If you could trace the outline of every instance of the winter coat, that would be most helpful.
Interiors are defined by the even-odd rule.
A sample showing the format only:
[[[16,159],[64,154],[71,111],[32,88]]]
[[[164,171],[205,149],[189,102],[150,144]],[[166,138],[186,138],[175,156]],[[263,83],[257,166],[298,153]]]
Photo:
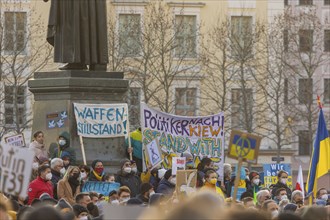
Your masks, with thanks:
[[[58,182],[57,189],[58,199],[62,199],[63,198],[67,201],[72,205],[75,204],[75,199],[74,199],[76,195],[80,193],[80,186],[77,187],[74,193],[72,192],[72,188],[70,185],[69,181],[66,179],[62,179]]]
[[[38,158],[41,157],[48,158],[48,154],[47,150],[44,145],[37,142],[38,141],[35,141],[31,142],[29,146],[29,150],[33,151],[35,156]]]
[[[155,192],[160,193],[161,193],[167,196],[171,196],[174,193],[175,189],[175,185],[174,185],[167,180],[168,179],[163,178],[159,183],[158,188],[157,186],[157,191]]]
[[[51,168],[52,177],[51,181],[53,186],[53,191],[54,199],[58,199],[57,192],[57,185],[61,178],[61,173],[56,171],[52,169]]]
[[[62,146],[61,147],[54,150],[54,152],[51,157],[52,159],[55,158],[63,158],[63,155],[67,155],[69,157],[70,161],[70,165],[75,165],[76,163],[76,154],[75,150],[71,147],[70,146],[70,136],[68,132],[64,131],[59,136],[59,137],[63,137],[66,141],[66,144]]]
[[[132,174],[124,174],[121,172],[119,172],[116,177],[115,182],[116,182],[120,183],[121,186],[127,186],[131,191],[131,198],[136,197],[139,193],[140,195],[140,188],[141,182],[140,178],[136,175]]]
[[[287,189],[286,190],[288,199],[291,200],[291,196],[292,192],[290,188],[285,184],[282,183],[278,181],[273,187],[272,190],[272,198],[275,198],[276,197],[276,193],[278,189],[283,188]]]
[[[39,199],[39,197],[44,193],[48,193],[53,199],[53,187],[51,181],[47,181],[38,176],[37,179],[33,180],[29,185],[28,190],[28,205],[31,205],[32,201],[37,198]]]

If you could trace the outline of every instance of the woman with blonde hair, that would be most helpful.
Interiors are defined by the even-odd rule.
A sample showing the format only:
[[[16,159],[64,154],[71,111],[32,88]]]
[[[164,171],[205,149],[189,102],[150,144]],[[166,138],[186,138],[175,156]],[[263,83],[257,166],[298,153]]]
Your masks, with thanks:
[[[80,175],[80,171],[79,167],[75,166],[70,166],[64,176],[58,183],[57,187],[57,191],[58,199],[62,199],[63,198],[67,201],[72,205],[76,202],[74,199],[76,195],[80,193],[80,183],[79,179]]]

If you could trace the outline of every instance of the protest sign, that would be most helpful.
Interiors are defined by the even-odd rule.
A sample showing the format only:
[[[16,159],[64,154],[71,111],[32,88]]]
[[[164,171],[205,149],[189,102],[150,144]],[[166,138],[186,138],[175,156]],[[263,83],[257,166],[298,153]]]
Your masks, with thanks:
[[[177,195],[189,195],[194,192],[196,191],[197,175],[197,170],[177,170],[176,177],[176,189]]]
[[[185,170],[186,158],[184,157],[173,157],[172,160],[172,175],[176,175],[178,169],[179,170]]]
[[[230,138],[228,154],[228,157],[236,159],[242,158],[243,161],[257,163],[257,161],[259,150],[261,139],[261,137],[248,133],[240,132],[242,131],[232,130]]]
[[[0,146],[0,162],[1,166],[0,173],[0,191],[13,195],[18,196],[25,197],[26,195],[30,179],[32,168],[33,159],[34,157],[34,153],[26,148],[19,148],[7,145]]]
[[[88,104],[74,103],[74,110],[77,126],[77,131],[79,136],[93,138],[103,138],[114,137],[127,136],[129,132],[128,112],[128,108],[126,103],[122,104]]]
[[[162,162],[161,152],[159,147],[159,143],[157,139],[155,139],[146,145],[146,146],[148,158],[149,164],[150,162],[151,167],[153,167],[157,165]]]
[[[120,185],[119,183],[104,182],[88,181],[84,183],[82,190],[82,192],[96,192],[103,195],[108,196],[109,192],[113,191],[111,190],[115,190],[117,191],[119,189]]]
[[[291,165],[289,164],[265,164],[263,165],[264,175],[264,186],[267,187],[268,187],[273,184],[276,184],[278,181],[277,175],[278,171],[283,170],[287,172],[288,172],[288,176],[287,185],[289,188],[292,188],[292,180]]]
[[[19,134],[15,135],[3,138],[5,139],[5,143],[11,146],[20,147],[26,147],[25,142],[24,135],[22,134]]]
[[[62,128],[66,126],[67,126],[68,120],[68,115],[66,110],[62,110],[64,111],[48,113],[46,116],[46,127],[47,129]]]
[[[237,190],[236,196],[236,200],[238,200],[239,201],[241,196],[245,191],[246,193],[246,188],[244,187],[238,187]],[[231,197],[235,196],[233,195],[234,193],[234,186],[232,186],[231,191]]]
[[[141,103],[141,117],[142,139],[143,146],[144,148],[151,142],[156,139],[159,141],[159,145],[161,149],[164,160],[163,164],[165,168],[171,168],[171,165],[173,154],[177,156],[186,151],[191,153],[195,157],[194,162],[197,156],[200,160],[204,157],[208,157],[212,159],[219,175],[221,179],[223,177],[224,147],[224,114],[222,113],[208,116],[192,117],[178,116],[169,114],[149,108],[145,103]],[[167,159],[168,155],[171,159]]]

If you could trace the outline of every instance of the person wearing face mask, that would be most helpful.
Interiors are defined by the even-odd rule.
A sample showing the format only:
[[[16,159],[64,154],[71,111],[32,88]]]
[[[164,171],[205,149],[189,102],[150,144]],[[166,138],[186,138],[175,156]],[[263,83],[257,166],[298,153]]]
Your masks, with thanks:
[[[285,188],[286,192],[287,192],[287,196],[289,200],[291,199],[291,195],[292,193],[291,189],[287,186],[288,177],[288,173],[286,171],[282,170],[280,170],[277,175],[278,181],[273,187],[272,192],[272,198],[274,198],[276,197],[276,193],[279,188]]]
[[[118,191],[118,200],[120,205],[126,205],[126,204],[131,197],[131,193],[130,189],[126,186],[121,186]]]
[[[114,205],[119,205],[118,194],[119,193],[115,190],[113,190],[109,193],[108,198],[109,196],[109,204]]]
[[[89,218],[88,219],[89,214],[87,208],[78,204],[76,204],[72,206],[74,214],[75,214],[75,216],[74,220],[88,220]]]
[[[64,177],[58,183],[57,187],[58,199],[64,199],[69,203],[72,205],[75,203],[75,199],[74,201],[75,196],[79,194],[80,192],[80,171],[79,167],[75,166],[70,166],[67,171]]]
[[[131,173],[136,175],[139,176],[140,176],[137,166],[136,162],[133,160],[129,161],[131,162]]]
[[[279,212],[279,208],[275,201],[273,200],[268,200],[264,202],[261,207],[262,210],[271,214],[271,218],[274,219],[278,216]]]
[[[154,194],[155,193],[154,190],[153,186],[149,183],[143,183],[141,186],[141,194],[139,194],[136,198],[140,200],[142,202],[146,204],[150,203],[149,202],[150,196]]]
[[[51,158],[62,158],[63,160],[62,155],[64,154],[69,157],[70,165],[75,165],[76,161],[76,153],[74,149],[70,146],[70,135],[68,132],[64,131],[59,135],[58,142],[58,148],[54,150],[53,154],[52,154]]]
[[[126,159],[124,159],[120,164],[121,170],[119,170],[116,177],[115,182],[120,183],[121,186],[126,186],[130,189],[131,193],[132,198],[133,197],[137,196],[140,192],[141,181],[139,177],[136,175],[132,173],[131,162],[130,160]]]
[[[292,192],[292,197],[291,201],[292,203],[297,205],[299,209],[300,208],[304,205],[304,197],[303,193],[299,190],[296,190]]]
[[[317,191],[316,196],[316,204],[320,206],[324,206],[328,205],[329,201],[328,203],[329,198],[327,189],[325,188],[321,188]]]
[[[176,182],[176,176],[172,175],[172,169],[170,169],[165,172],[164,176],[159,183],[159,184],[156,191],[157,193],[161,193],[165,195],[167,198],[172,196],[175,190]]]
[[[101,160],[94,160],[91,167],[92,169],[89,175],[88,181],[105,181],[105,175],[103,163]]]
[[[220,188],[216,186],[218,178],[218,177],[217,173],[213,170],[210,170],[206,172],[204,177],[205,179],[205,181],[204,186],[200,189],[202,190],[206,190],[211,191],[218,194],[220,196],[224,199],[226,199],[225,198],[224,194]]]
[[[81,165],[79,166],[80,172],[80,178],[81,184],[86,183],[84,182],[88,181],[88,176],[90,172],[90,167],[86,165]]]
[[[49,165],[43,165],[38,168],[38,177],[29,184],[28,191],[28,205],[30,205],[34,199],[39,198],[41,194],[46,193],[48,193],[52,199],[53,197],[53,188],[52,184],[50,180],[52,179],[51,168],[50,169]]]
[[[246,186],[247,192],[251,194],[252,196],[255,193],[259,192],[261,183],[260,178],[260,176],[258,172],[256,171],[251,171],[248,176],[248,178],[244,181],[246,182]]]
[[[63,163],[62,159],[58,158],[55,158],[51,160],[51,169],[52,177],[51,181],[53,185],[53,194],[55,199],[58,199],[57,192],[57,185],[60,180],[61,180],[64,175],[66,170],[65,169],[63,165]]]
[[[275,196],[274,201],[278,202],[276,203],[278,204],[282,201],[286,200],[288,201],[286,189],[284,188],[279,188],[278,190],[277,188],[276,197]]]

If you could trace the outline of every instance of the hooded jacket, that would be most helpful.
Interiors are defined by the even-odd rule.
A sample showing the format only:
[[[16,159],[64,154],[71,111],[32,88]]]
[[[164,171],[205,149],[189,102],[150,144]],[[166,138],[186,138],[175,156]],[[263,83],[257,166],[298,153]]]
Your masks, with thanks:
[[[136,175],[131,173],[127,174],[120,170],[117,174],[115,181],[116,182],[120,183],[121,186],[127,186],[131,191],[131,198],[136,197],[139,193],[140,195],[140,188],[141,182],[140,178]],[[123,160],[120,167],[122,168],[125,162],[130,161],[128,160]]]
[[[67,154],[70,160],[70,165],[75,165],[76,161],[76,154],[75,150],[71,147],[70,146],[70,134],[66,131],[64,131],[58,136],[63,138],[66,140],[66,144],[62,146],[60,146],[56,149],[54,151],[52,158],[62,158],[62,154]]]
[[[174,185],[171,183],[165,178],[163,178],[160,182],[158,186],[156,191],[157,193],[161,193],[167,196],[168,196],[172,195],[175,190],[175,185]]]

